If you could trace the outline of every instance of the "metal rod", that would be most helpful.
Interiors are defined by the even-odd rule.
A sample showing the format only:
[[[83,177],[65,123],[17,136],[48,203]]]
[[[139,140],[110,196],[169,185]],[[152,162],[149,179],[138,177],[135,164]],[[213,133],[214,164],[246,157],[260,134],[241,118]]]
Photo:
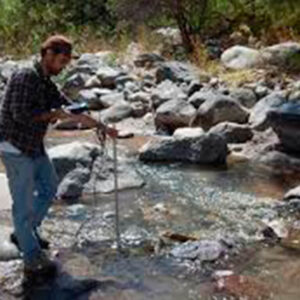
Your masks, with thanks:
[[[119,203],[118,184],[118,171],[117,166],[118,168],[117,153],[117,143],[116,138],[113,138],[113,150],[114,170],[114,178],[115,198],[115,221],[116,235],[117,249],[120,253],[121,251],[120,231],[119,224]]]

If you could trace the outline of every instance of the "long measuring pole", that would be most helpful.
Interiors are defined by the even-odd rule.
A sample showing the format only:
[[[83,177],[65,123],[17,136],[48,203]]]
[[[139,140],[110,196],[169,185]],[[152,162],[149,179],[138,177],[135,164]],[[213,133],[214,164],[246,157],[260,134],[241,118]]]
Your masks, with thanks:
[[[117,139],[115,138],[113,138],[113,150],[114,170],[114,178],[115,198],[115,222],[116,234],[116,238],[117,248],[118,252],[121,252],[120,230],[119,223],[119,203],[118,184],[118,173],[117,148]]]

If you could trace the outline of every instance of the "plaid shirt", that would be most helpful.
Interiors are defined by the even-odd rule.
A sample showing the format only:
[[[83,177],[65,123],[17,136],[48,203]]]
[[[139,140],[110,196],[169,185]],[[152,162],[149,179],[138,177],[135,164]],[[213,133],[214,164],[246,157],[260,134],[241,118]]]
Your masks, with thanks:
[[[57,88],[55,84],[51,81],[49,77],[44,76],[40,62],[35,62],[34,67],[19,70],[14,73],[11,78],[6,89],[5,95],[0,108],[0,140],[4,140],[9,142],[27,156],[34,157],[45,154],[45,150],[43,141],[49,124],[46,122],[39,122],[32,120],[35,116],[42,113],[49,112],[53,109],[69,104],[68,100]]]

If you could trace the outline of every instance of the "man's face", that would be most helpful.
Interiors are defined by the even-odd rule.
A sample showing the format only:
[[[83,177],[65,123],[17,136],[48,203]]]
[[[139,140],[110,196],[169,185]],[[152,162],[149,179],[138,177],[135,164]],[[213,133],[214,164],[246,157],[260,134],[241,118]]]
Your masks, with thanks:
[[[66,54],[56,54],[51,51],[48,51],[45,56],[44,59],[49,75],[53,75],[55,76],[59,74],[70,62],[71,60],[71,56]]]

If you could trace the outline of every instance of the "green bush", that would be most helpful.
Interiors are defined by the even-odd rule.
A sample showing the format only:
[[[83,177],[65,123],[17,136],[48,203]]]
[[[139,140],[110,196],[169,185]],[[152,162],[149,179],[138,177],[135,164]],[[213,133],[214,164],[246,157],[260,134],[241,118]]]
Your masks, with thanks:
[[[242,24],[246,24],[257,37],[268,40],[270,35],[273,35],[272,43],[281,38],[279,36],[283,31],[287,38],[291,37],[291,33],[300,34],[300,0],[169,0],[51,0],[0,0],[0,53],[18,53],[27,54],[37,50],[42,40],[53,33],[63,33],[70,36],[81,44],[85,44],[84,39],[95,40],[105,38],[113,42],[125,35],[135,38],[140,24],[153,29],[162,26],[179,26],[187,50],[190,50],[195,42],[208,37],[218,37],[229,34],[238,28]]]

